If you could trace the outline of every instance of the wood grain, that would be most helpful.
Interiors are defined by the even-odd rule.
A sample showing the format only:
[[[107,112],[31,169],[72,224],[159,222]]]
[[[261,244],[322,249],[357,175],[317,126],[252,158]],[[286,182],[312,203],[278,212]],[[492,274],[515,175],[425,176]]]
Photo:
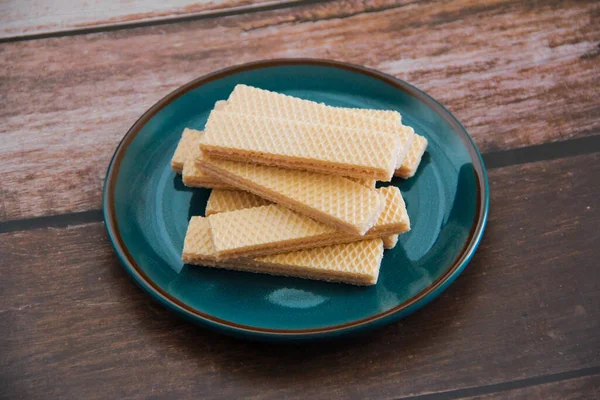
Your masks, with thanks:
[[[592,375],[555,382],[538,385],[531,387],[520,388],[501,392],[478,396],[466,397],[463,399],[476,400],[513,400],[528,399],[551,400],[597,400],[600,396],[600,375]]]
[[[498,169],[490,172],[492,198],[489,225],[477,254],[462,276],[436,301],[409,318],[368,335],[344,341],[285,346],[251,343],[222,337],[180,320],[156,305],[127,278],[111,250],[101,223],[62,228],[0,234],[0,254],[4,262],[0,290],[0,372],[6,397],[53,398],[246,398],[395,398],[457,390],[600,366],[600,281],[596,280],[599,255],[597,222],[600,216],[597,199],[600,188],[600,153]]]
[[[201,75],[233,64],[274,57],[321,57],[348,61],[380,69],[417,85],[445,103],[461,119],[484,152],[593,134],[600,129],[599,62],[600,25],[592,22],[599,11],[598,2],[537,2],[535,9],[521,2],[488,0],[476,6],[465,0],[458,0],[432,5],[426,2],[335,2],[321,5],[123,31],[4,44],[0,46],[0,92],[4,93],[0,108],[2,147],[0,151],[0,221],[100,208],[101,185],[111,154],[126,131],[145,110],[173,89]]]
[[[225,10],[250,10],[259,5],[297,2],[288,0],[214,0],[208,1],[180,0],[172,0],[168,2],[156,0],[151,1],[131,0],[127,1],[119,0],[56,0],[52,1],[42,0],[9,0],[0,2],[0,38],[11,38],[59,32],[66,32],[93,27],[111,27],[139,22],[162,21],[184,16],[199,16]]]

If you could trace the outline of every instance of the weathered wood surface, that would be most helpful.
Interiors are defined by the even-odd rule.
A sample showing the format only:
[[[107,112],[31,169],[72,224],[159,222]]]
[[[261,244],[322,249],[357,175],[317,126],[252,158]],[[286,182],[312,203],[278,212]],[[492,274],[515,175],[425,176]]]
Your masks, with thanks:
[[[282,348],[230,339],[190,325],[156,305],[127,278],[112,251],[101,223],[0,233],[0,398],[149,398],[182,397],[205,398],[399,398],[422,395],[426,398],[526,398],[561,399],[598,398],[600,369],[600,283],[597,278],[600,152],[568,158],[499,168],[489,171],[492,197],[489,227],[471,266],[441,298],[413,316],[362,338]],[[107,26],[108,32],[0,43],[0,221],[99,209],[104,171],[119,140],[135,120],[162,96],[192,79],[222,67],[265,58],[316,57],[343,60],[376,68],[416,84],[443,102],[464,123],[485,153],[600,134],[600,4],[593,1],[539,1],[534,3],[504,0],[430,2],[422,1],[342,1],[319,4],[290,0],[284,9],[113,31],[114,25],[170,19],[229,10],[250,3],[263,7],[271,1],[217,0],[211,2],[177,1],[168,6],[134,0],[87,14],[98,1],[76,2],[70,15],[61,12],[63,0],[50,4],[36,0],[0,3],[0,38]]]
[[[99,209],[102,182],[108,162],[119,140],[141,114],[164,95],[196,77],[227,66],[260,59],[283,57],[320,57],[347,61],[379,69],[416,84],[443,102],[463,122],[484,152],[597,134],[600,128],[600,95],[597,83],[600,76],[600,44],[599,3],[594,1],[542,1],[534,3],[503,0],[470,1],[456,0],[443,3],[417,2],[335,2],[221,18],[95,34],[0,44],[0,109],[2,145],[0,149],[0,221]]]
[[[538,400],[548,400],[552,399],[563,400],[597,400],[600,396],[600,374],[595,375],[580,377],[557,382],[552,382],[529,387],[508,390],[497,393],[476,396],[465,398],[471,400],[488,400],[492,399],[499,400],[520,400],[524,399],[529,400],[533,399]]]
[[[600,152],[571,158],[513,166],[490,171],[492,200],[489,224],[481,246],[464,274],[436,301],[413,316],[369,335],[345,341],[282,347],[239,341],[214,334],[184,322],[158,306],[126,277],[110,247],[101,222],[69,228],[6,233],[0,236],[3,266],[0,296],[0,365],[3,393],[7,398],[267,398],[392,398],[466,390],[477,387],[490,398],[580,398],[596,390],[595,377],[585,376],[532,388],[521,383],[515,391],[489,394],[494,385],[562,373],[600,367],[600,282],[596,277],[600,253],[597,223],[600,217],[597,199],[600,191]]]
[[[141,22],[156,21],[166,21],[183,16],[187,17],[204,15],[227,10],[249,11],[257,6],[274,3],[295,3],[295,0],[213,0],[209,1],[177,0],[166,1],[156,0],[55,0],[51,1],[43,0],[8,0],[0,2],[0,38],[11,38],[60,32],[65,32],[94,27],[110,27]]]

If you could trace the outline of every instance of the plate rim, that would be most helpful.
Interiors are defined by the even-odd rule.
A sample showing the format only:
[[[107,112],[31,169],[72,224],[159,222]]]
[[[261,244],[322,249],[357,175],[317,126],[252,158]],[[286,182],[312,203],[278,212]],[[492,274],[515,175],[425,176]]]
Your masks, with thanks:
[[[311,58],[284,58],[256,61],[232,66],[204,75],[176,89],[161,99],[150,108],[132,125],[118,145],[109,163],[103,187],[103,214],[106,230],[111,244],[123,267],[139,286],[166,307],[195,322],[233,334],[244,334],[259,338],[298,338],[303,339],[329,336],[358,331],[395,321],[421,308],[439,295],[460,275],[473,256],[481,240],[487,221],[489,209],[489,187],[487,173],[482,157],[472,138],[457,118],[439,102],[425,92],[402,80],[379,71],[355,64],[339,61]],[[149,120],[170,103],[186,93],[210,82],[238,73],[250,70],[282,66],[305,66],[307,65],[343,69],[377,79],[420,100],[446,121],[461,138],[471,158],[476,175],[477,189],[476,220],[462,249],[454,261],[443,274],[414,296],[389,310],[350,322],[317,328],[303,329],[286,329],[264,328],[240,324],[220,318],[193,308],[170,294],[153,282],[134,260],[121,237],[116,216],[114,196],[116,183],[121,163],[125,156],[129,145]]]

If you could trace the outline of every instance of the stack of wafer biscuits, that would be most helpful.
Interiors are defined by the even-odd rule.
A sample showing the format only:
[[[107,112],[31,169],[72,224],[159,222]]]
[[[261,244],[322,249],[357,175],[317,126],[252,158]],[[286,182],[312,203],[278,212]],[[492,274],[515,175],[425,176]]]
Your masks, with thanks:
[[[409,178],[415,174],[428,142],[403,123],[397,111],[340,108],[238,84],[227,100],[217,102],[207,121],[204,131],[185,129],[172,159],[172,169],[181,174],[185,186],[212,188],[204,216],[191,217],[185,238],[182,259],[185,263],[253,272],[373,286],[377,281],[384,248],[394,248],[399,235],[410,230],[410,221],[400,190],[392,186],[375,189],[376,181],[388,182],[394,176]]]

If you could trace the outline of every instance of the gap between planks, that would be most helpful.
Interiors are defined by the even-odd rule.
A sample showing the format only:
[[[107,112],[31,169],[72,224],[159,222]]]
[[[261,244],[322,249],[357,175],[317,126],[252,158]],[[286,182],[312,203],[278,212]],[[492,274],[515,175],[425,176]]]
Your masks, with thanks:
[[[118,22],[110,24],[83,28],[73,28],[39,33],[18,35],[10,37],[0,38],[0,44],[5,43],[28,41],[42,39],[81,35],[103,32],[109,32],[144,27],[164,25],[185,22],[226,17],[238,15],[279,10],[327,2],[331,0],[298,0],[276,1],[277,0],[264,3],[244,5],[218,10],[210,10],[197,12],[184,15],[175,15],[149,20],[141,20],[130,22]]]
[[[595,135],[563,141],[548,143],[520,148],[486,153],[482,155],[487,170],[507,167],[513,165],[558,159],[593,153],[600,151],[600,135]],[[57,228],[81,225],[88,223],[103,222],[102,210],[97,209],[85,211],[13,220],[0,222],[0,234],[19,231],[25,231],[52,227]]]
[[[397,398],[396,400],[450,400],[480,396],[508,391],[552,383],[560,382],[576,378],[596,375],[600,374],[600,366],[592,367],[552,374],[543,375],[519,380],[513,380],[490,385],[479,386],[468,388],[428,394]]]

